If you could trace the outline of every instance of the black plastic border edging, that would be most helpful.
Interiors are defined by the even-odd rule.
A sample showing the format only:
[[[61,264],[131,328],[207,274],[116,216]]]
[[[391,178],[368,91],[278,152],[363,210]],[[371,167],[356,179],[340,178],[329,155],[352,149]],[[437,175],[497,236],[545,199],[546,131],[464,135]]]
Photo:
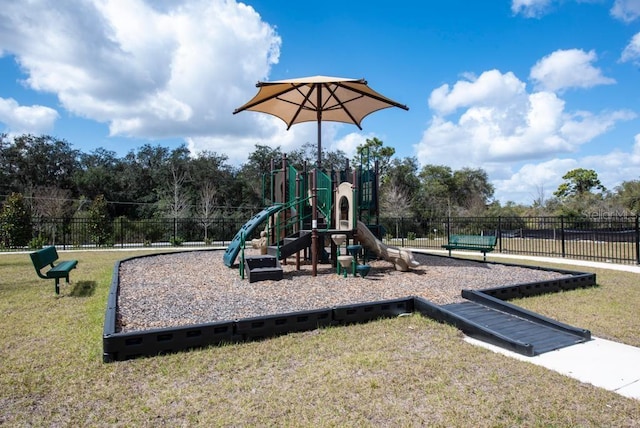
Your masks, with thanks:
[[[508,300],[529,297],[554,292],[564,291],[595,286],[596,284],[596,278],[595,274],[570,271],[562,271],[558,270],[557,272],[570,274],[570,277],[560,279],[518,284],[501,287],[490,288],[481,290],[484,293],[500,300]]]
[[[409,297],[391,300],[344,305],[336,307],[193,325],[122,333],[116,332],[117,311],[120,263],[133,259],[177,253],[172,251],[131,257],[115,263],[107,305],[103,334],[103,362],[112,362],[220,344],[262,339],[292,332],[308,331],[321,327],[367,322],[380,318],[396,316],[417,311],[424,315],[456,326],[469,335],[524,355],[533,356],[533,345],[518,342],[498,334],[470,321],[461,319],[456,315],[420,297]],[[489,263],[551,271],[570,274],[570,278],[486,289],[481,292],[499,301],[556,291],[595,286],[595,274],[558,269],[504,263],[476,261],[480,263]]]
[[[103,359],[105,363],[161,354],[226,343],[259,340],[293,332],[308,331],[323,327],[368,322],[376,319],[394,317],[404,313],[414,312],[413,297],[339,306],[321,309],[255,317],[236,320],[123,333],[116,333],[117,294],[119,265],[119,261],[115,267],[111,290],[109,295],[103,335]]]
[[[596,286],[596,275],[593,273],[557,268],[518,264],[499,261],[487,261],[471,259],[461,259],[467,262],[517,267],[564,274],[569,275],[568,277],[554,280],[547,280],[509,285],[505,286],[484,289],[480,290],[483,293],[501,300],[508,300],[529,297],[548,293],[571,290]],[[434,257],[450,258],[448,256],[429,253],[420,253]]]
[[[408,298],[339,306],[330,308],[248,318],[231,321],[224,321],[204,324],[148,330],[136,332],[106,334],[107,327],[103,336],[103,362],[121,361],[144,356],[151,356],[206,346],[263,339],[293,332],[309,331],[322,327],[368,322],[380,318],[393,317],[403,313],[413,312],[413,297]],[[108,320],[115,319],[112,315]]]

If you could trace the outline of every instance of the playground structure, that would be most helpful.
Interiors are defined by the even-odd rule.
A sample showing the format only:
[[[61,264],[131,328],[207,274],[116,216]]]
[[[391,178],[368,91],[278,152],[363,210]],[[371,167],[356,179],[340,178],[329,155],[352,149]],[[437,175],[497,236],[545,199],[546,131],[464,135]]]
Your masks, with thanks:
[[[295,257],[296,268],[300,269],[301,259],[311,260],[312,275],[316,276],[319,262],[330,263],[338,273],[346,274],[350,262],[352,274],[358,273],[364,277],[368,271],[367,260],[377,257],[389,261],[397,270],[407,271],[418,266],[410,250],[389,246],[380,241],[384,232],[379,223],[379,183],[378,160],[370,157],[368,151],[360,157],[359,165],[352,170],[347,163],[344,170],[327,173],[319,168],[307,169],[306,164],[300,171],[293,167],[284,155],[278,168],[272,159],[270,173],[263,176],[263,199],[265,208],[246,222],[237,233],[225,251],[223,259],[226,266],[233,267],[238,257],[241,275],[249,274],[244,251],[247,243],[262,246],[260,258],[271,257],[286,264],[288,258]],[[273,267],[259,269],[281,269],[279,264],[273,263]],[[345,243],[347,251],[340,254],[340,246]],[[265,280],[271,277],[265,273]],[[358,263],[359,257],[364,263]]]
[[[467,335],[527,356],[532,356],[591,340],[591,331],[565,324],[521,308],[506,301],[511,299],[594,286],[595,274],[552,269],[567,275],[563,277],[475,290],[461,289],[462,301],[438,305],[420,296],[409,296],[397,299],[353,303],[336,306],[322,306],[306,310],[289,310],[276,314],[269,313],[248,318],[221,320],[192,325],[126,332],[118,332],[118,317],[119,275],[115,274],[108,298],[103,335],[103,362],[111,362],[204,346],[261,339],[287,333],[313,330],[323,327],[351,324],[415,313],[456,326]],[[267,195],[264,209],[249,219],[237,233],[222,256],[226,267],[233,267],[240,255],[239,272],[251,282],[283,279],[281,262],[295,255],[296,268],[300,269],[301,258],[311,254],[312,275],[316,277],[318,262],[331,263],[337,274],[366,277],[370,267],[366,261],[374,255],[390,262],[398,271],[406,271],[418,266],[410,250],[385,245],[379,238],[384,232],[378,222],[378,182],[377,166],[326,174],[318,169],[297,171],[283,156],[281,168],[276,169],[273,164],[264,181]],[[245,257],[244,251],[247,241],[261,249],[260,254]],[[486,265],[493,262],[469,260],[465,263]],[[552,270],[537,266],[535,270]],[[361,166],[371,166],[363,161]],[[115,271],[119,272],[119,261]]]

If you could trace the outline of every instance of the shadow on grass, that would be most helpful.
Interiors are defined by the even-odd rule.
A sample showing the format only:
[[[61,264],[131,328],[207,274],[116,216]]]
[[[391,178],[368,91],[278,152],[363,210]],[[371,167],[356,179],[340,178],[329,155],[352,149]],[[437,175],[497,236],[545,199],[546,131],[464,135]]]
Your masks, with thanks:
[[[70,297],[88,297],[93,295],[95,291],[96,287],[96,281],[77,281],[69,294]]]

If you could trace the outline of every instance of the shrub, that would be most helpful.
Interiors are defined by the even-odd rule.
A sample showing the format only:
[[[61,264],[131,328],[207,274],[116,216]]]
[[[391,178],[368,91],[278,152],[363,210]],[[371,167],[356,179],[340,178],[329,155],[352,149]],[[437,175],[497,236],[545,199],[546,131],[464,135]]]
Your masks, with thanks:
[[[47,244],[47,239],[43,236],[40,234],[36,237],[35,237],[30,240],[28,245],[29,249],[39,249],[43,247]]]
[[[90,236],[93,242],[98,246],[102,246],[108,243],[111,237],[112,226],[107,207],[106,201],[103,195],[99,195],[93,202],[89,209],[88,218],[88,227]]]
[[[7,199],[0,212],[0,241],[4,247],[22,247],[27,245],[32,238],[33,228],[30,208],[25,202],[22,194],[18,193],[12,193]]]

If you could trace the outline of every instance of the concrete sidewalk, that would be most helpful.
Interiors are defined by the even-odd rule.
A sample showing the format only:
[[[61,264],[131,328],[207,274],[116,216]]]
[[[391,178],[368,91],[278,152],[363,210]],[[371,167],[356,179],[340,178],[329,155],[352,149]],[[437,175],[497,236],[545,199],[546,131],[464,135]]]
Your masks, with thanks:
[[[465,341],[507,356],[541,366],[555,371],[583,382],[615,392],[623,396],[640,400],[640,348],[635,347],[599,338],[593,338],[588,342],[578,344],[532,357],[529,357],[468,337]]]

